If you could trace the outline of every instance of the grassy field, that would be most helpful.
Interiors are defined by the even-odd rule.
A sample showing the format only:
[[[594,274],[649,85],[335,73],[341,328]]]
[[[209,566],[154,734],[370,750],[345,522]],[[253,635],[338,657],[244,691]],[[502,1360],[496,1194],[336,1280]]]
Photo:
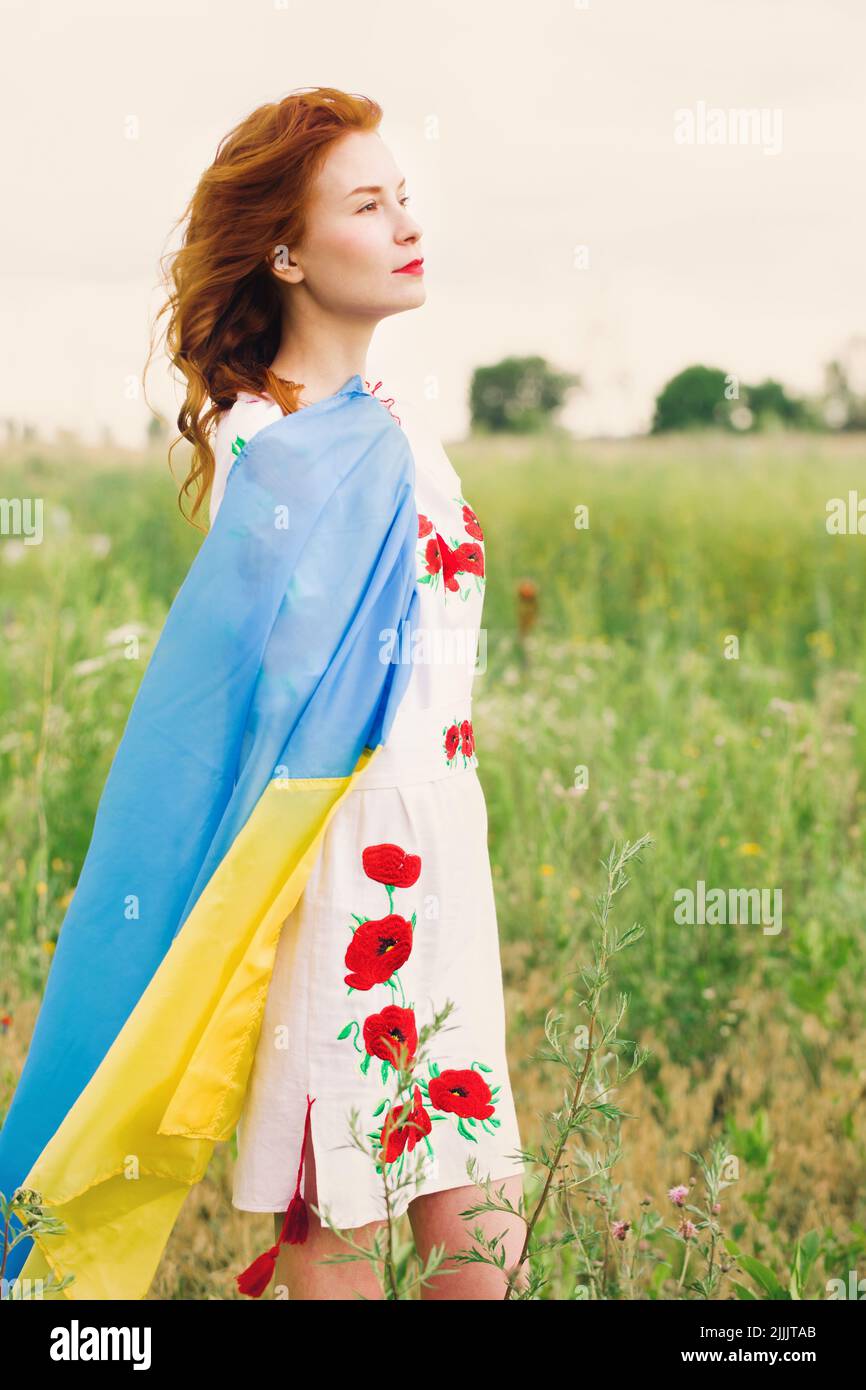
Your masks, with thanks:
[[[511,1070],[526,1145],[540,1142],[545,1114],[562,1106],[562,1069],[538,1059],[547,1011],[556,1009],[573,1030],[598,930],[591,913],[611,843],[653,837],[615,909],[621,929],[640,920],[645,935],[611,962],[612,991],[629,995],[618,1035],[651,1050],[643,1066],[614,1088],[619,1114],[599,1112],[565,1156],[579,1173],[595,1153],[602,1170],[541,1216],[537,1233],[569,1237],[543,1261],[543,1298],[704,1297],[688,1280],[719,1254],[709,1237],[682,1239],[669,1189],[703,1180],[695,1158],[720,1142],[733,1164],[717,1218],[725,1235],[760,1266],[739,1265],[711,1295],[735,1297],[732,1279],[765,1298],[772,1273],[786,1286],[796,1243],[812,1232],[813,1268],[803,1296],[824,1299],[827,1279],[866,1273],[863,809],[866,754],[866,537],[827,534],[826,502],[860,486],[863,442],[857,438],[707,436],[580,444],[553,436],[531,440],[477,439],[448,450],[486,534],[488,670],[477,678],[474,717],[480,775],[486,791],[510,1027]],[[180,516],[163,457],[6,449],[1,495],[45,498],[45,542],[37,547],[0,539],[2,845],[0,863],[3,1047],[0,1112],[22,1064],[54,942],[89,840],[94,810],[146,659],[201,537]],[[230,1207],[231,1145],[223,1145],[178,1220],[151,1298],[233,1298],[232,1273],[272,1239],[270,1221]],[[710,888],[780,890],[783,925],[770,934],[760,924],[680,925],[673,895],[701,880]],[[141,660],[124,660],[129,632],[141,633]],[[611,1220],[632,1222],[626,1242],[612,1235]],[[535,584],[535,604],[517,598],[522,581]],[[588,507],[588,527],[575,527],[578,506]]]

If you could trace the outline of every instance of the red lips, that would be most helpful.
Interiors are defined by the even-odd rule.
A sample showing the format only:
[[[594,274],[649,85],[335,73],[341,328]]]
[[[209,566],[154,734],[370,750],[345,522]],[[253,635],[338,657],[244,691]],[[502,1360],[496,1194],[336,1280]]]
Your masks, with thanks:
[[[411,273],[416,274],[421,273],[423,265],[423,258],[418,258],[397,269],[394,273]]]

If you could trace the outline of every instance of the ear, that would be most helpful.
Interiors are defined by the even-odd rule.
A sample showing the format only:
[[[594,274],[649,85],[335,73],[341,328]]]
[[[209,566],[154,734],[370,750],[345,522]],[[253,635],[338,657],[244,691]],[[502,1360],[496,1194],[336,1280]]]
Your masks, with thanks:
[[[291,255],[288,247],[284,244],[276,244],[264,259],[266,265],[275,277],[286,283],[298,283],[305,277],[301,268]]]

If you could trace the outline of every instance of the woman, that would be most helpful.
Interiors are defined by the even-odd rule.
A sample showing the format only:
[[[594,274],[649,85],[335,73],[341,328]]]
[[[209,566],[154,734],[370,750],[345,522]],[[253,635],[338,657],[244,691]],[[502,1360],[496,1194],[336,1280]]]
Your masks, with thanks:
[[[188,823],[207,822],[189,862],[178,925],[166,901],[171,949],[157,941],[85,1059],[50,1114],[28,1098],[46,1078],[47,1039],[94,956],[78,946],[86,931],[65,920],[40,1025],[2,1138],[33,1130],[22,1174],[69,1225],[87,1295],[132,1297],[145,1283],[187,1185],[201,1177],[213,1142],[239,1128],[234,1205],[275,1214],[276,1243],[237,1279],[242,1292],[260,1297],[273,1276],[295,1298],[380,1297],[378,1281],[368,1263],[321,1264],[346,1248],[327,1220],[369,1243],[385,1216],[407,1209],[422,1260],[436,1243],[453,1252],[472,1244],[460,1213],[481,1195],[466,1176],[470,1156],[516,1206],[521,1192],[520,1144],[505,1055],[504,1012],[483,793],[477,775],[471,717],[472,669],[485,582],[483,533],[442,448],[399,402],[394,413],[364,385],[367,345],[380,319],[424,303],[420,229],[408,209],[404,182],[378,132],[381,108],[365,99],[322,87],[256,110],[224,140],[191,201],[184,243],[173,262],[168,343],[188,386],[178,425],[195,450],[181,497],[195,491],[193,518],[210,489],[212,525],[153,655],[96,817],[113,827],[129,819],[131,768],[179,746],[178,723],[164,713],[197,680],[198,710],[212,710],[206,758],[190,743],[177,777]],[[127,824],[124,844],[92,844],[76,895],[97,919],[151,844]],[[505,1277],[491,1265],[449,1261],[423,1298],[499,1298]],[[375,633],[414,628],[412,661],[371,659]],[[490,1234],[506,1231],[506,1266],[519,1256],[523,1224],[498,1213],[479,1218]],[[153,830],[153,860],[174,809],[169,793],[137,820]],[[24,1271],[65,1270],[59,1239],[39,1242]],[[118,1180],[120,1156],[140,1155],[140,1194]],[[99,866],[123,853],[132,838],[137,855],[113,881]],[[199,622],[211,625],[208,641],[190,649]]]

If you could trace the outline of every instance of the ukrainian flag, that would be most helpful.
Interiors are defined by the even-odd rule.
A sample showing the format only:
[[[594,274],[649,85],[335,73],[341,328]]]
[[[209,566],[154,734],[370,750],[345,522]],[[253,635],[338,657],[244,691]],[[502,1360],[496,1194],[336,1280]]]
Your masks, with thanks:
[[[7,1264],[7,1279],[75,1276],[60,1298],[139,1299],[147,1294],[182,1202],[206,1171],[215,1143],[233,1135],[246,1089],[282,924],[302,893],[330,817],[384,743],[411,670],[396,658],[404,623],[416,619],[414,462],[406,435],[356,374],[334,395],[264,427],[247,443],[232,465],[221,507],[176,596],[137,693],[97,809],[91,843],[59,937],[26,1063],[0,1136],[0,1192],[29,1188],[66,1230],[22,1239]]]

